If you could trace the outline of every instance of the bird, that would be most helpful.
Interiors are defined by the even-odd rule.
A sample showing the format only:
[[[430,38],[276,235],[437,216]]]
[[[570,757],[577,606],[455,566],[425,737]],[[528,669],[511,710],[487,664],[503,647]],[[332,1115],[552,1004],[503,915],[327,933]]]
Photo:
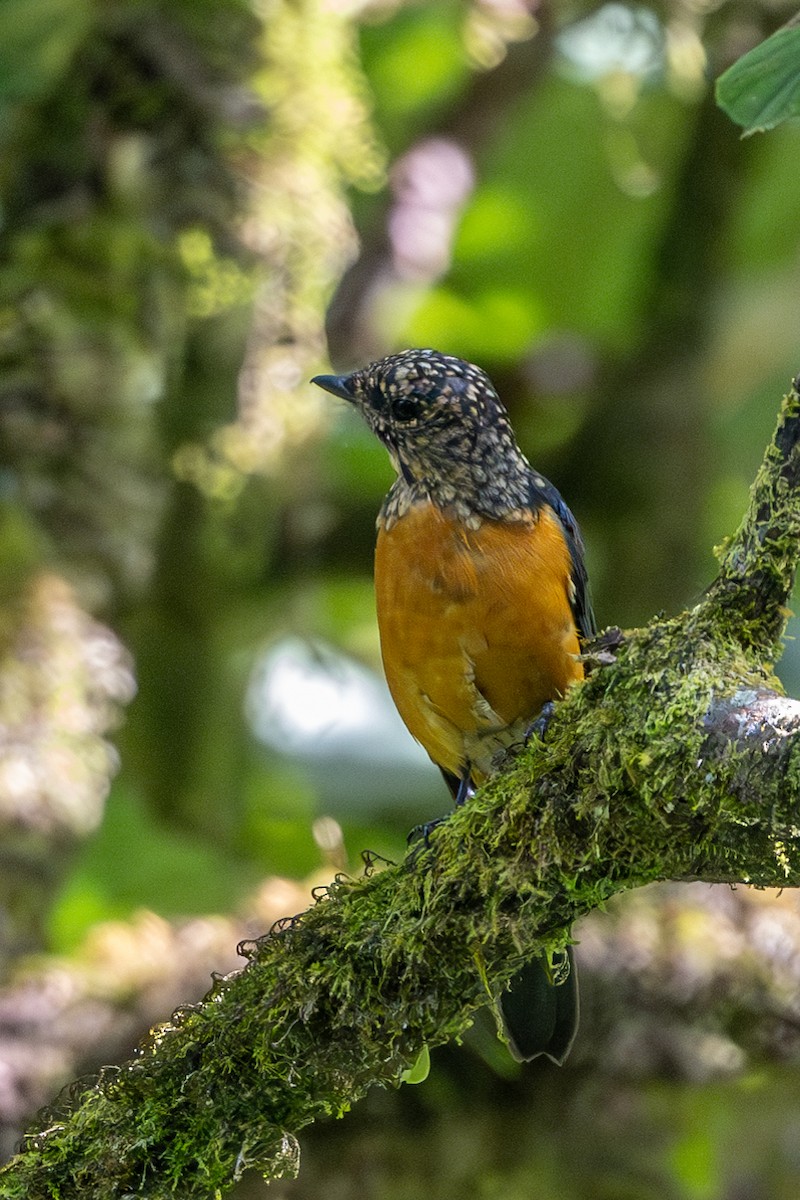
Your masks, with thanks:
[[[377,616],[384,672],[393,700],[407,728],[439,768],[457,806],[491,775],[498,753],[524,741],[540,713],[545,721],[553,702],[584,677],[580,646],[595,630],[581,534],[577,522],[554,485],[532,467],[517,443],[507,412],[487,374],[476,365],[432,349],[413,349],[395,353],[345,375],[316,375],[311,382],[356,408],[388,452],[397,475],[378,513],[374,573]],[[578,991],[570,947],[556,962],[544,955],[522,966],[499,1000],[506,1040],[514,1057],[526,1062],[542,1054],[561,1065],[573,1043],[578,1021]]]

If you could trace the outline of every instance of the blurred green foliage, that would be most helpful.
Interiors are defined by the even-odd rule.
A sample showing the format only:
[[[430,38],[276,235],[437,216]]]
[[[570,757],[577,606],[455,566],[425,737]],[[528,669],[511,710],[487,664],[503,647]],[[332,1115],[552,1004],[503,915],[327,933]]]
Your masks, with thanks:
[[[258,872],[209,844],[207,840],[162,828],[143,807],[140,798],[121,785],[116,788],[104,822],[96,838],[79,854],[51,918],[50,933],[54,947],[62,951],[76,948],[89,926],[104,920],[129,917],[131,913],[144,908],[159,912],[192,914],[229,910],[244,886],[254,887],[258,881]]]
[[[464,5],[447,0],[441,4],[400,6],[392,22],[392,36],[387,39],[385,21],[366,22],[359,33],[362,57],[378,116],[377,124],[390,150],[395,151],[407,147],[410,132],[415,133],[446,103],[456,98],[468,82],[470,65],[461,35],[464,17]]]
[[[0,51],[0,94],[4,105],[29,100],[48,91],[62,74],[91,25],[91,6],[90,2],[77,3],[73,0],[45,0],[34,7],[23,0],[4,0],[3,11],[4,32],[3,45]]]
[[[266,872],[308,876],[325,857],[311,834],[314,817],[333,811],[353,861],[364,844],[399,857],[409,823],[446,807],[433,771],[427,789],[398,762],[349,764],[325,769],[258,743],[244,713],[248,682],[264,650],[291,635],[319,640],[379,671],[370,584],[373,520],[392,470],[368,432],[304,383],[323,364],[322,311],[330,298],[330,354],[341,369],[409,344],[430,345],[481,362],[498,384],[527,452],[563,491],[584,527],[600,623],[631,623],[693,601],[715,570],[711,547],[735,527],[783,391],[800,366],[797,333],[800,213],[795,197],[800,128],[792,123],[747,144],[714,107],[709,80],[784,15],[779,6],[547,5],[482,4],[480,0],[335,6],[311,0],[109,0],[4,0],[0,7],[0,594],[4,625],[41,571],[56,572],[133,655],[139,692],[116,739],[122,762],[100,831],[61,865],[48,896],[51,947],[71,950],[93,922],[148,906],[167,916],[236,907]],[[625,1143],[661,1141],[651,1167],[621,1155],[590,1194],[535,1136],[534,1167],[491,1165],[475,1195],[672,1196],[695,1200],[734,1194],[730,1166],[742,1126],[760,1106],[740,1086],[652,1091],[637,1100],[637,1130],[620,1121]],[[457,1086],[434,1069],[424,1103],[444,1114]],[[782,667],[789,690],[800,691],[800,653],[791,641]],[[761,1160],[754,1148],[741,1177],[767,1169],[769,1138]],[[752,1196],[791,1194],[784,1179]],[[386,804],[409,793],[393,818]]]
[[[537,1072],[535,1087],[499,1087],[489,1076],[453,1084],[456,1069],[451,1052],[434,1052],[432,1075],[419,1089],[401,1091],[402,1105],[393,1097],[373,1092],[348,1118],[350,1134],[345,1143],[339,1122],[326,1127],[304,1150],[299,1180],[282,1186],[287,1200],[311,1200],[329,1182],[330,1164],[335,1156],[345,1177],[356,1179],[367,1195],[389,1200],[409,1200],[424,1193],[446,1200],[458,1200],[466,1194],[485,1200],[665,1200],[714,1200],[741,1195],[766,1200],[791,1200],[797,1186],[795,1074],[785,1071],[746,1075],[735,1083],[682,1086],[667,1082],[620,1081],[610,1093],[606,1084],[584,1079],[565,1089],[553,1072]],[[387,1125],[393,1129],[390,1145],[382,1151]],[[470,1098],[470,1087],[484,1102]]]

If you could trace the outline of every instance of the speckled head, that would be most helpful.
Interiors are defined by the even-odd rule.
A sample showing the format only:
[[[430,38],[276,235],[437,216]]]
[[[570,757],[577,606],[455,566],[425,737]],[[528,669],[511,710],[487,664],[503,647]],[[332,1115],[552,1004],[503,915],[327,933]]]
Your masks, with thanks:
[[[396,468],[408,486],[418,485],[446,502],[451,493],[473,502],[479,493],[487,502],[517,474],[530,470],[516,444],[506,411],[485,372],[464,360],[428,349],[417,349],[390,356],[346,376],[317,376],[312,382],[355,404],[389,452]],[[514,508],[520,497],[513,497]]]

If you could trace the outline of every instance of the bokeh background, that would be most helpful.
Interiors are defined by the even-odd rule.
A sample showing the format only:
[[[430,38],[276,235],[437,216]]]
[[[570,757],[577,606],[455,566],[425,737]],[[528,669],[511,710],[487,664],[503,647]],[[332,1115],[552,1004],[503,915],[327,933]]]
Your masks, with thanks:
[[[675,0],[647,5],[510,0],[0,0],[0,826],[0,1149],[7,1155],[32,1115],[74,1077],[127,1055],[146,1028],[237,964],[235,943],[311,902],[311,889],[340,869],[360,870],[362,849],[397,860],[410,825],[447,808],[439,777],[399,724],[381,679],[370,575],[375,514],[392,469],[356,416],[306,383],[317,370],[346,370],[408,345],[427,345],[480,362],[498,385],[529,457],[560,487],[584,528],[599,623],[627,626],[691,604],[714,574],[713,547],[735,529],[783,394],[800,367],[800,127],[746,139],[715,106],[711,80],[792,14],[780,0]],[[625,897],[576,928],[585,1007],[581,1035],[567,1067],[517,1067],[481,1017],[462,1046],[438,1050],[425,1084],[373,1094],[344,1121],[305,1132],[301,1178],[272,1187],[278,1200],[456,1200],[794,1200],[800,1187],[800,908],[794,895],[667,884]],[[788,691],[800,693],[798,643],[790,639],[780,668]],[[239,1185],[239,1198],[267,1195],[255,1176]]]

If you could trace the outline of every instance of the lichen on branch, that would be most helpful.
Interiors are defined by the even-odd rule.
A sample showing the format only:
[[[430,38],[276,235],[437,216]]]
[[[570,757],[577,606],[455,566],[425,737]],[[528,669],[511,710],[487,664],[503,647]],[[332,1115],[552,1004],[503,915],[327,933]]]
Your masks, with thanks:
[[[436,1045],[463,1033],[477,1008],[491,1002],[527,957],[567,942],[573,921],[618,892],[659,879],[739,880],[786,886],[800,885],[800,711],[782,696],[771,673],[794,575],[800,527],[800,398],[795,388],[785,401],[777,433],[755,483],[748,514],[723,556],[720,574],[694,609],[595,645],[589,677],[559,704],[544,743],[534,742],[397,865],[336,881],[314,908],[249,947],[244,970],[217,982],[201,1005],[181,1010],[153,1032],[132,1061],[111,1071],[65,1104],[0,1176],[0,1196],[8,1198],[211,1197],[221,1193],[250,1165],[271,1179],[296,1168],[298,1130],[321,1115],[340,1115],[373,1084],[397,1085],[424,1043]]]

